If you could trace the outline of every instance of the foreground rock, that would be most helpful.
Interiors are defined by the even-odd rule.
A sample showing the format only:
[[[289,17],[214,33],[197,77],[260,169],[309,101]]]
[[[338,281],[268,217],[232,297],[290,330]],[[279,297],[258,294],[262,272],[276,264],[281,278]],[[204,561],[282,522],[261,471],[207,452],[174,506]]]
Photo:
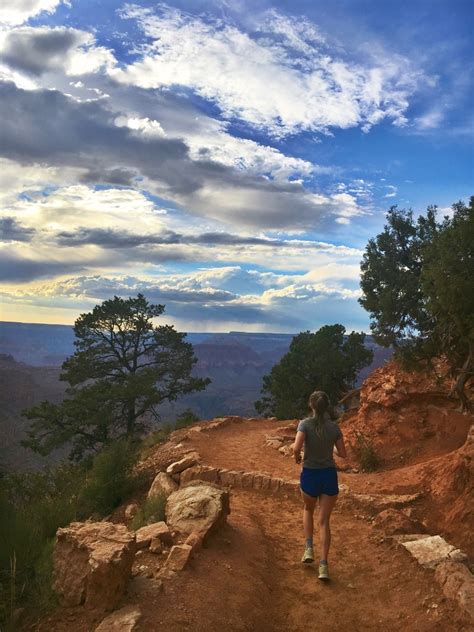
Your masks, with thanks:
[[[54,555],[54,579],[53,588],[62,598],[67,605],[73,606],[83,604],[88,608],[103,611],[112,610],[118,605],[124,593],[131,571],[136,548],[135,537],[125,526],[106,522],[89,522],[85,523],[74,523],[57,531]]]
[[[180,545],[176,545],[171,548],[170,552],[165,564],[166,568],[176,572],[183,570],[187,564],[190,558],[193,549],[191,545],[185,544]]]
[[[187,535],[193,532],[207,534],[226,520],[226,516],[230,513],[229,492],[209,483],[202,483],[198,481],[193,481],[169,496],[167,501],[166,510],[167,524],[171,529]]]
[[[129,605],[107,616],[99,625],[95,630],[95,632],[133,632],[136,628],[136,626],[142,615],[140,608],[137,606]]]

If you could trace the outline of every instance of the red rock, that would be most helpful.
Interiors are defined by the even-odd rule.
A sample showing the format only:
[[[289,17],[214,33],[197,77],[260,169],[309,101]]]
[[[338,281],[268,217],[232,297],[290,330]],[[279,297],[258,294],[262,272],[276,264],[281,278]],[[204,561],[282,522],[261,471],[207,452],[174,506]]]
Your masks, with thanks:
[[[403,512],[393,508],[389,508],[379,513],[375,518],[373,525],[378,528],[382,529],[387,535],[421,533],[425,531],[424,527],[417,521],[410,518]]]
[[[241,483],[243,488],[249,489],[253,487],[253,481],[254,473],[252,472],[243,472],[242,475],[242,483]]]
[[[187,538],[184,543],[192,547],[193,552],[201,547],[203,543],[204,535],[201,533],[196,532],[192,532]]]

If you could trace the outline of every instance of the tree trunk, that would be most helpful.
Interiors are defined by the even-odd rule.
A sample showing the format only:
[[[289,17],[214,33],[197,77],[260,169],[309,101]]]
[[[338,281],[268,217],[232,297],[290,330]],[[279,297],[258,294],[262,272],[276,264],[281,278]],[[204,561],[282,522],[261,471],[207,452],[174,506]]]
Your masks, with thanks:
[[[452,388],[450,395],[455,394],[461,402],[462,411],[467,411],[472,412],[473,408],[471,401],[466,394],[464,389],[467,381],[473,373],[473,348],[471,343],[469,343],[469,351],[465,361],[461,369],[457,379]]]
[[[131,436],[133,434],[133,430],[135,425],[136,416],[135,403],[136,405],[135,398],[129,402],[128,406],[127,417],[127,436]]]

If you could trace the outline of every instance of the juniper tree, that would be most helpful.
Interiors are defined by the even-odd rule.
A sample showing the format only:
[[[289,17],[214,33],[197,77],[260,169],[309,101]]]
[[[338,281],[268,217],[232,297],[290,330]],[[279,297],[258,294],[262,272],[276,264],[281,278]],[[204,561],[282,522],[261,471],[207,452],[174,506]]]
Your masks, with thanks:
[[[42,454],[46,454],[66,444],[70,446],[70,458],[79,460],[85,453],[99,448],[115,439],[137,437],[144,431],[152,418],[159,416],[158,409],[162,402],[176,400],[180,395],[204,389],[211,380],[194,377],[191,370],[196,361],[191,343],[185,341],[186,334],[177,331],[170,325],[155,326],[152,321],[164,313],[164,305],[151,305],[141,293],[135,298],[124,299],[117,296],[98,305],[91,312],[80,315],[74,326],[76,352],[63,363],[60,379],[69,384],[63,403],[55,404],[45,401],[23,413],[31,422],[24,445]]]
[[[429,360],[438,356],[445,356],[450,362],[455,380],[453,390],[461,400],[463,408],[472,408],[464,392],[465,383],[473,373],[474,361],[474,196],[467,207],[462,201],[454,204],[452,216],[446,216],[442,222],[436,220],[437,207],[429,207],[426,216],[421,215],[415,222],[412,211],[400,210],[394,207],[389,210],[384,230],[368,243],[361,264],[361,305],[371,314],[371,329],[377,342],[385,346],[394,345],[397,356],[406,366],[414,366],[423,360]]]
[[[315,334],[308,331],[299,333],[292,339],[289,350],[263,379],[262,399],[254,403],[257,411],[262,414],[274,415],[280,418],[300,417],[308,412],[308,398],[315,389],[325,391],[333,402],[338,400],[343,393],[353,385],[358,371],[372,362],[373,352],[364,346],[365,334],[353,332],[345,337],[345,328],[340,324],[321,327]]]

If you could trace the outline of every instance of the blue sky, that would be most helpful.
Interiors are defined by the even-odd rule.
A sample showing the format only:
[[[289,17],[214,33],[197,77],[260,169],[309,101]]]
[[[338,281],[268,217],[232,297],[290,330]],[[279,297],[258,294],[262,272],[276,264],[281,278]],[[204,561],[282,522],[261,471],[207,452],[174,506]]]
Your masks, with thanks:
[[[153,301],[166,304],[167,320],[188,331],[300,331],[339,321],[349,329],[368,330],[368,315],[359,307],[359,263],[367,240],[382,230],[385,213],[392,204],[422,212],[432,203],[446,214],[453,202],[473,194],[473,61],[471,47],[474,7],[470,0],[423,0],[401,1],[352,0],[276,2],[233,0],[119,3],[78,0],[5,0],[0,9],[0,77],[2,129],[0,143],[1,319],[31,322],[72,323],[77,315],[110,296],[143,293]]]

